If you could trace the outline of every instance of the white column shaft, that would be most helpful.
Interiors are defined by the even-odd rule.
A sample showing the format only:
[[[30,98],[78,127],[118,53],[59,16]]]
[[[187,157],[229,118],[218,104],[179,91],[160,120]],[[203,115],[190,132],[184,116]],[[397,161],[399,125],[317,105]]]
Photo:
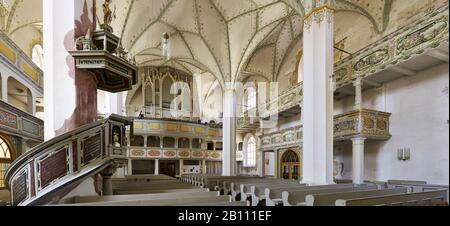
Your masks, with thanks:
[[[159,159],[155,159],[155,173],[153,174],[158,175],[159,175]]]
[[[2,100],[7,103],[8,103],[8,82],[9,76],[8,76],[4,74],[3,73],[1,78],[2,80]]]
[[[354,110],[361,110],[362,108],[362,101],[363,103],[362,94],[362,82],[361,78],[359,78],[354,82],[355,90],[355,101]]]
[[[223,176],[232,176],[236,174],[236,104],[237,106],[236,99],[236,91],[233,89],[228,89],[224,92],[223,109],[223,168],[222,172]]]
[[[183,172],[184,164],[184,160],[180,159],[179,162],[179,174],[181,177],[184,173]]]
[[[202,174],[207,174],[207,169],[206,160],[202,160]]]
[[[333,72],[334,41],[333,28],[333,13],[329,10],[321,10],[310,16],[310,25],[305,21],[304,36],[304,101],[303,105],[304,119],[304,143],[303,180],[308,183],[313,184],[333,184],[333,113],[334,109],[333,96],[334,92],[331,79]],[[322,15],[314,15],[322,12]],[[316,19],[322,16],[322,20]]]
[[[365,142],[366,138],[354,138],[353,140],[352,138],[353,145],[352,162],[353,182],[355,184],[360,184],[364,183],[364,157],[365,155],[364,150]]]

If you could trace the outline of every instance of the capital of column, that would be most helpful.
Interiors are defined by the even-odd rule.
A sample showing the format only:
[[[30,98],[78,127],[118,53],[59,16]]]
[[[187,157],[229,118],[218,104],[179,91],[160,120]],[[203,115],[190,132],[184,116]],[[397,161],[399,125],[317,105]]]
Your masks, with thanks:
[[[304,22],[305,28],[308,32],[309,31],[313,21],[319,24],[323,22],[325,19],[329,24],[333,21],[332,20],[334,13],[334,8],[330,5],[332,4],[322,4],[319,6],[315,6],[305,11],[307,12],[304,17]]]
[[[355,144],[364,144],[364,143],[367,139],[366,137],[362,137],[358,136],[359,137],[355,137],[351,139],[354,145]]]
[[[231,82],[226,82],[228,83],[225,83],[224,91],[225,93],[230,92],[236,92],[236,86],[235,84]]]

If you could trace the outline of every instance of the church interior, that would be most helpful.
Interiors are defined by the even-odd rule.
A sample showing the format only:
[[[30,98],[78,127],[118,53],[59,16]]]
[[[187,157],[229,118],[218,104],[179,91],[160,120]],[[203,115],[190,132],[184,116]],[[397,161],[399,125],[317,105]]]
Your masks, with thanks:
[[[156,206],[448,206],[449,194],[449,0],[73,0],[0,0],[0,206]]]

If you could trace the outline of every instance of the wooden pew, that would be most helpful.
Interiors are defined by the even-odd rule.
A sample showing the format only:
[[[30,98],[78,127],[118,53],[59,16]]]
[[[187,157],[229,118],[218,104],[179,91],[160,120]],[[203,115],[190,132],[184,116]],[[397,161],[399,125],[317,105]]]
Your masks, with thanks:
[[[239,176],[237,177],[211,177],[203,178],[203,181],[201,186],[205,188],[209,188],[211,190],[218,190],[222,188],[222,185],[224,181],[231,181],[250,180],[254,180],[263,179],[265,178],[253,177],[245,177]]]
[[[216,192],[208,192],[198,191],[196,192],[189,192],[167,193],[152,194],[140,195],[128,195],[106,196],[93,196],[79,197],[75,197],[69,202],[65,202],[65,204],[88,203],[110,202],[119,201],[129,201],[146,200],[169,199],[183,198],[188,197],[192,198],[201,197],[218,197],[220,193]]]
[[[266,178],[249,178],[251,179],[245,178],[247,179],[236,179],[226,180],[222,180],[221,183],[217,188],[219,191],[223,191],[223,194],[228,195],[232,195],[234,190],[236,194],[241,192],[240,191],[240,183],[259,183],[263,182],[272,183],[277,183],[284,180],[280,179],[276,179],[270,178],[272,179]]]
[[[441,205],[447,201],[448,199],[446,190],[440,190],[436,191],[433,191],[417,193],[401,194],[375,197],[355,199],[350,199],[346,200],[340,199],[336,201],[336,206],[416,206],[414,205],[424,206]]]
[[[390,184],[418,184],[425,185],[428,183],[425,181],[421,181],[405,180],[388,180],[387,183]]]
[[[273,206],[284,203],[283,202],[282,195],[283,192],[287,191],[287,192],[311,189],[313,190],[322,189],[330,189],[335,188],[333,189],[348,188],[352,188],[356,185],[350,184],[336,184],[338,185],[333,185],[313,186],[309,186],[297,188],[266,188],[265,191],[265,195],[264,195],[266,202],[266,206]]]
[[[415,193],[431,191],[442,190],[446,190],[447,192],[447,197],[449,197],[449,186],[445,185],[437,185],[418,183],[420,184],[404,183],[393,183],[392,180],[390,184],[389,182],[387,185],[387,187],[391,189],[396,188],[403,188],[403,187],[408,189],[408,193]],[[446,201],[449,202],[448,198]]]
[[[246,181],[238,183],[237,183],[231,187],[235,186],[239,188],[240,198],[241,201],[247,200],[251,195],[251,188],[252,186],[261,185],[272,185],[276,184],[281,185],[292,185],[295,187],[300,185],[301,184],[297,181],[293,180],[274,180],[270,179],[272,180],[251,181],[250,182]]]
[[[139,190],[119,190],[114,192],[114,195],[128,195],[147,194],[152,194],[171,193],[190,192],[200,191],[204,192],[208,192],[209,191],[205,191],[198,188],[194,189],[157,189]]]
[[[201,203],[205,204],[208,203],[216,203],[231,202],[230,197],[224,196],[218,196],[216,197],[200,197],[192,198],[186,197],[188,198],[167,199],[145,200],[121,201],[106,202],[102,202],[79,204],[70,204],[65,206],[168,206],[189,205],[193,205]]]
[[[306,206],[334,206],[337,200],[342,199],[350,199],[365,198],[382,196],[398,194],[407,194],[407,188],[398,188],[396,189],[375,190],[367,191],[358,191],[338,193],[330,193],[322,194],[306,195]]]
[[[169,181],[165,182],[165,181],[145,182],[133,182],[121,181],[117,181],[112,183],[113,190],[114,189],[123,189],[141,187],[139,188],[148,187],[175,186],[182,187],[187,188],[185,187],[194,188],[198,188],[194,186],[189,184],[181,183],[177,181]]]
[[[306,205],[306,196],[309,195],[323,194],[338,193],[344,192],[363,191],[376,190],[376,186],[361,186],[361,187],[339,188],[338,189],[334,188],[309,189],[296,191],[292,191],[288,192],[286,191],[282,193],[283,205],[284,206],[291,206]]]
[[[148,188],[155,187],[171,187],[190,188],[198,188],[198,187],[190,185],[191,184],[186,184],[178,182],[162,182],[142,183],[135,183],[131,182],[131,183],[122,182],[120,183],[115,183],[111,186],[113,186],[113,189],[120,189],[137,188],[141,188],[150,187]]]
[[[226,180],[222,180],[220,186],[219,184],[219,188],[224,190],[224,192],[228,194],[231,193],[231,184],[233,183],[238,184],[236,183],[241,183],[250,182],[248,183],[256,182],[254,183],[263,182],[271,182],[276,183],[280,181],[282,181],[282,179],[266,178],[243,178],[241,179],[236,179]]]
[[[251,205],[254,206],[258,206],[263,200],[264,202],[266,198],[265,195],[265,190],[268,189],[295,189],[304,187],[308,187],[308,185],[306,184],[258,184],[260,185],[251,186],[250,190],[251,196]]]
[[[201,203],[197,204],[179,205],[182,206],[208,206],[219,207],[223,207],[232,206],[237,207],[242,206],[240,207],[246,206],[250,206],[250,205],[249,201],[240,201],[236,202],[229,202],[211,203]]]

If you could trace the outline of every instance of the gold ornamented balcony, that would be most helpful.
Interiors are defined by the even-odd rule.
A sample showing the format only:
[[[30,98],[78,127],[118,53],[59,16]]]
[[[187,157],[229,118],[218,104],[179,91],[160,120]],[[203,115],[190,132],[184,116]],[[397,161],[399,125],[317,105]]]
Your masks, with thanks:
[[[34,86],[38,90],[43,90],[44,79],[42,70],[36,65],[34,63],[31,58],[18,47],[7,35],[0,31],[0,60],[4,66],[8,66],[14,73],[22,78],[27,83],[28,87]]]
[[[334,142],[349,140],[355,137],[364,137],[370,140],[387,140],[391,138],[391,135],[389,130],[390,126],[390,119],[391,113],[365,109],[360,111],[353,111],[335,116],[334,119]],[[298,126],[281,131],[268,134],[261,136],[261,150],[264,151],[278,149],[297,148],[302,146],[303,140],[303,126]]]
[[[40,119],[37,118],[11,105],[0,100],[0,126],[1,130],[12,135],[32,140],[36,142],[40,143],[44,141],[44,122]]]
[[[334,123],[334,137],[335,141],[349,140],[355,137],[364,137],[370,140],[387,140],[391,138],[390,129],[390,119],[391,113],[389,113],[372,110],[363,109],[361,110],[353,111],[335,116]]]
[[[135,119],[133,129],[134,138],[128,149],[128,158],[133,159],[139,159],[150,160],[154,159],[169,160],[177,160],[181,159],[186,160],[222,161],[222,145],[215,145],[210,151],[207,143],[222,143],[222,129],[214,125],[208,125],[185,121],[180,121],[168,119]],[[242,151],[237,151],[236,154],[237,161],[243,161],[243,156]]]

